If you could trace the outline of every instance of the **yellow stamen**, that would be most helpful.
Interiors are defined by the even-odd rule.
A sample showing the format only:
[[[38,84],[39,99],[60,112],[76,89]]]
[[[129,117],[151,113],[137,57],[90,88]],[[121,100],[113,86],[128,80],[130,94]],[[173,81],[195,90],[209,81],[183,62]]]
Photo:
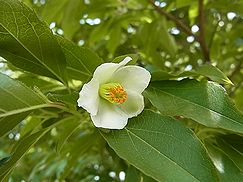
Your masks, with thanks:
[[[125,90],[122,85],[121,85],[117,83],[108,83],[100,86],[99,93],[101,97],[105,99],[114,104],[120,104],[124,103],[127,99],[128,96]]]

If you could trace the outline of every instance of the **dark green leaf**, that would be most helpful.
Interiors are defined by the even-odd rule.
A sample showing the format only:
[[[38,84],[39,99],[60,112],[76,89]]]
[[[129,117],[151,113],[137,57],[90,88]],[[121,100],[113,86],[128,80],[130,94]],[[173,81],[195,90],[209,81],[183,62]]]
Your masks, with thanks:
[[[65,83],[67,79],[66,74],[65,66],[66,66],[65,58],[54,36],[48,26],[44,23],[39,20],[34,12],[18,0],[0,0],[0,55],[5,58],[15,66],[24,70],[37,74],[52,77],[57,79]]]
[[[213,82],[200,82],[193,80],[186,79],[181,81],[167,81],[155,82],[151,84],[144,94],[152,103],[155,107],[159,109],[162,114],[173,116],[177,116],[178,115],[190,118],[200,123],[209,127],[217,128],[221,128],[229,130],[240,133],[243,133],[243,115],[238,111],[230,100],[227,96],[223,87]]]
[[[243,174],[239,169],[234,163],[231,159],[230,156],[226,155],[223,150],[209,143],[206,143],[206,146],[208,150],[210,156],[218,172],[218,175],[221,182],[230,182],[228,181],[234,182],[238,182],[243,181]]]
[[[120,157],[126,160],[146,174],[159,181],[179,181],[183,182],[196,181],[217,181],[214,167],[209,158],[203,146],[191,131],[185,127],[175,119],[157,114],[150,111],[145,111],[136,118],[130,120],[128,125],[122,130],[113,130],[109,133],[101,133],[108,143]]]

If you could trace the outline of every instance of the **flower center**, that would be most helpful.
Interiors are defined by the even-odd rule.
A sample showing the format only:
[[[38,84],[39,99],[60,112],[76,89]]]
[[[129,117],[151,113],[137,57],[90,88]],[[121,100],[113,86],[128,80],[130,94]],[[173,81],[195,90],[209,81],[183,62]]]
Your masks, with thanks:
[[[100,86],[99,93],[101,97],[105,99],[114,104],[120,104],[124,103],[127,99],[127,95],[128,96],[123,86],[118,83],[108,83]]]

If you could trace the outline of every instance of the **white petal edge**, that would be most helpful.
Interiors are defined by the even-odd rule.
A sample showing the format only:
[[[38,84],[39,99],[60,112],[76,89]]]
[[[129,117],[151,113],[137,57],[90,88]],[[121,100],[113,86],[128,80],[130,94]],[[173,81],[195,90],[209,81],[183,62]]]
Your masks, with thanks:
[[[117,106],[123,113],[129,117],[129,118],[134,117],[138,115],[143,111],[144,107],[144,96],[143,98],[142,94],[132,91],[129,91],[129,89],[127,92],[128,96],[127,100],[123,103]]]
[[[102,64],[96,68],[96,69],[93,75],[93,78],[97,78],[95,79],[99,80],[100,84],[107,83],[111,78],[114,72],[118,69],[125,66],[126,64],[132,60],[132,58],[131,57],[127,57],[125,58],[119,63],[106,63]]]
[[[83,86],[79,94],[79,99],[77,100],[78,106],[84,108],[88,112],[93,115],[96,115],[98,111],[99,101],[100,101],[99,94],[99,81],[96,79],[94,77],[91,81],[83,85]]]
[[[126,125],[128,121],[128,116],[121,112],[112,104],[102,99],[100,100],[99,109],[97,115],[91,115],[91,119],[96,127],[111,129],[123,129]]]
[[[137,66],[133,65],[129,65],[129,66],[122,67],[116,70],[113,74],[111,78],[112,78],[112,82],[116,82],[121,84],[126,90],[130,90],[135,91],[139,93],[142,93],[149,84],[151,77],[151,75],[149,71],[148,71],[144,68]]]

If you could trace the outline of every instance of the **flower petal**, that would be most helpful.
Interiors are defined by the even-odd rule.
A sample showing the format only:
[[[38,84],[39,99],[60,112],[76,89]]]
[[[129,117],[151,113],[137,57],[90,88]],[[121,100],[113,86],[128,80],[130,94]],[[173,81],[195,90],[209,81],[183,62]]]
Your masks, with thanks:
[[[135,91],[141,94],[148,85],[150,81],[151,77],[150,72],[145,69],[141,67],[132,65],[129,66],[127,66],[120,68],[116,71],[114,73],[112,76],[112,82],[116,82],[121,84],[126,90],[130,90]]]
[[[79,99],[77,100],[79,108],[80,107],[82,107],[89,112],[89,113],[94,115],[97,114],[98,110],[99,100],[100,100],[99,95],[99,83],[97,79],[93,78],[91,81],[83,85],[83,86],[79,94]]]
[[[112,129],[123,129],[126,125],[128,120],[128,116],[118,110],[115,105],[112,104],[102,99],[100,100],[99,109],[97,115],[91,115],[91,118],[95,126],[98,127]]]
[[[128,90],[127,92],[128,96],[127,100],[123,103],[117,106],[122,112],[130,118],[136,116],[142,112],[144,108],[144,99],[142,95],[142,94],[131,91]]]
[[[93,78],[97,78],[95,79],[99,80],[100,84],[107,83],[105,82],[109,81],[112,75],[117,69],[122,67],[126,65],[128,62],[132,60],[132,58],[130,57],[126,57],[124,60],[119,63],[105,63],[97,67],[94,73]]]

